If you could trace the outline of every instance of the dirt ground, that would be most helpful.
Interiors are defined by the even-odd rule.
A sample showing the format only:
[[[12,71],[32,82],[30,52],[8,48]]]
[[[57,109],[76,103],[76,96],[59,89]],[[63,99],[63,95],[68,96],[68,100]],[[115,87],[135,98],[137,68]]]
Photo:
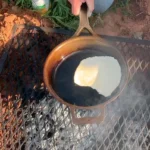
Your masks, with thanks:
[[[131,37],[139,39],[145,39],[150,40],[150,8],[148,4],[150,0],[133,0],[129,7],[129,11],[131,11],[131,15],[123,15],[121,9],[119,9],[115,12],[110,11],[104,15],[103,20],[104,24],[103,28],[101,25],[97,24],[94,30],[99,34],[116,36]],[[38,26],[53,27],[50,21],[41,17],[40,15],[32,11],[26,10],[22,10],[17,7],[13,5],[9,6],[6,2],[4,2],[1,10],[0,8],[0,55],[10,38],[11,32],[14,24],[26,24]],[[27,84],[29,79],[28,74],[30,73],[26,73],[27,76],[23,77],[23,71],[26,70],[26,67],[31,68],[36,68],[33,62],[29,63],[29,62],[25,65],[23,69],[21,68],[23,63],[28,59],[28,55],[24,56],[18,53],[13,53],[10,55],[15,57],[10,57],[9,61],[11,69],[5,69],[6,73],[5,78],[0,79],[0,83],[1,87],[5,86],[10,87],[4,82],[7,81],[11,85],[10,90],[14,89],[15,91],[17,88],[13,81],[16,83],[15,79],[18,79],[18,73],[19,75],[19,79],[24,81],[23,85],[31,86]],[[4,120],[10,120],[6,126],[6,130],[8,127],[7,136],[9,140],[11,133],[9,129],[11,124],[13,124],[16,118],[14,109],[12,107],[12,97],[8,96],[8,101],[6,97],[1,108],[3,108],[2,112],[8,114],[12,114],[5,117]],[[0,149],[4,150],[3,149],[3,143],[8,140],[1,137],[7,133],[0,131]],[[12,142],[21,142],[18,139],[22,137],[20,129],[20,134],[16,135],[14,134]],[[38,54],[39,60],[44,62],[44,55],[46,59],[47,54],[45,55],[42,54],[42,48],[39,56]],[[18,69],[16,74],[16,70],[13,68],[15,60],[19,61],[19,62]],[[20,124],[11,130],[16,130],[23,120],[19,119]],[[19,102],[15,104],[19,108],[21,104]],[[54,39],[57,39],[52,37],[51,41],[55,44]],[[11,145],[11,141],[8,141],[7,146]],[[8,70],[11,76],[7,76],[6,77]],[[27,52],[30,53],[30,57],[35,53]],[[43,65],[40,70],[38,67],[38,71],[41,72]],[[22,114],[19,111],[19,118]],[[2,94],[3,95],[7,92],[3,91]],[[47,45],[52,42],[46,42]],[[21,55],[23,59],[19,59]],[[41,76],[41,80],[44,78]],[[0,129],[2,128],[0,123]],[[61,35],[60,39],[61,38],[63,40]],[[42,59],[39,57],[42,56]],[[10,80],[6,79],[10,78]],[[32,79],[29,80],[32,81]],[[1,94],[0,97],[1,100]],[[8,102],[8,107],[7,105]]]
[[[103,18],[104,26],[102,27],[101,25],[97,25],[94,30],[99,34],[117,36],[132,37],[140,39],[146,39],[150,40],[150,1],[148,0],[132,0],[131,3],[128,8],[128,13],[129,11],[130,15],[124,15],[121,10],[121,9],[118,8],[116,12],[110,11],[105,14]],[[0,53],[1,53],[6,43],[9,41],[11,32],[14,25],[15,24],[27,24],[31,25],[42,26],[51,27],[52,25],[50,21],[46,19],[43,19],[40,15],[35,12],[34,12],[27,10],[22,10],[13,5],[8,6],[7,2],[3,2],[2,7],[2,9],[0,9]]]
[[[131,37],[137,38],[140,39],[150,39],[150,34],[149,36],[150,30],[150,26],[149,28],[150,22],[150,1],[148,0],[131,0],[131,3],[125,13],[130,13],[126,15],[124,15],[121,10],[122,9],[117,9],[117,11],[116,12],[112,12],[110,11],[104,15],[104,27],[96,27],[95,31],[98,33],[106,35],[118,36]]]
[[[0,53],[1,53],[6,43],[9,41],[13,26],[15,25],[13,24],[25,24],[39,26],[43,26],[50,27],[52,25],[50,21],[47,19],[41,17],[38,13],[28,10],[23,10],[13,5],[7,6],[9,5],[5,2],[3,2],[2,9],[0,9]]]

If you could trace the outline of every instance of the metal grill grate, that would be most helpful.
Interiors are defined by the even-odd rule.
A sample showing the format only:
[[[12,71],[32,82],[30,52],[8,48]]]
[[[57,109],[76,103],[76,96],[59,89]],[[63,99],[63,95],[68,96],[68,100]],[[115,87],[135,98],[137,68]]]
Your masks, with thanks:
[[[9,43],[5,52],[1,57],[0,62],[0,68],[1,72],[0,77],[0,139],[0,149],[5,150],[14,150],[18,149],[35,150],[87,150],[91,149],[94,150],[150,150],[150,49],[150,42],[113,37],[102,36],[119,48],[127,59],[130,70],[131,80],[124,92],[117,100],[107,105],[104,123],[98,124],[80,126],[74,125],[72,122],[69,110],[66,106],[61,104],[50,95],[46,89],[43,82],[43,65],[47,56],[51,50],[59,43],[70,37],[71,32],[67,35],[63,35],[67,32],[61,30],[57,30],[58,33],[51,32],[47,34],[38,28],[36,27],[15,26],[12,35],[12,39]],[[84,110],[80,110],[77,115],[83,117],[88,113]]]

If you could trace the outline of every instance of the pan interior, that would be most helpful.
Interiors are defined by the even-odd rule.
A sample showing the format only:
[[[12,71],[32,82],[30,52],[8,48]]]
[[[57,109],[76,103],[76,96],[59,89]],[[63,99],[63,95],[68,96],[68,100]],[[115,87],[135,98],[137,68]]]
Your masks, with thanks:
[[[90,57],[101,56],[112,56],[102,51],[94,49],[85,49],[83,50],[79,50],[75,52],[74,52],[67,56],[55,67],[53,71],[52,82],[53,89],[54,89],[58,96],[68,103],[73,105],[80,106],[84,106],[86,107],[91,106],[95,106],[99,104],[101,104],[107,101],[113,96],[117,93],[120,87],[118,86],[112,94],[108,97],[104,97],[104,96],[99,94],[96,90],[90,87],[83,87],[79,86],[74,83],[74,74],[76,70],[76,69],[82,60]]]

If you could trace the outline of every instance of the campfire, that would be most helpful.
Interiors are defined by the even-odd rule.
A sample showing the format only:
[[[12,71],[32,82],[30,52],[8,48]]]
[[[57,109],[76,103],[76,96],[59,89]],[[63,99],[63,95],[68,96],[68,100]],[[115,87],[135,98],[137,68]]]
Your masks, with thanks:
[[[44,150],[49,149],[54,150],[71,149],[75,149],[79,150],[84,149],[107,149],[111,150],[116,149],[140,149],[145,150],[150,148],[150,89],[150,83],[149,85],[150,77],[150,50],[149,52],[150,43],[146,45],[143,43],[138,41],[123,39],[112,39],[113,44],[121,50],[126,58],[130,69],[130,81],[127,87],[121,96],[115,101],[107,105],[105,112],[105,119],[101,124],[83,125],[81,126],[73,124],[69,108],[55,100],[47,90],[43,82],[43,65],[48,54],[56,45],[69,37],[62,34],[51,33],[46,34],[38,28],[34,27],[28,27],[18,26],[15,30],[23,30],[17,35],[13,34],[12,39],[8,46],[9,48],[7,51],[7,58],[4,62],[2,71],[0,75],[0,149],[4,150],[7,149],[39,149]],[[95,111],[77,110],[77,116],[82,117],[96,114]]]

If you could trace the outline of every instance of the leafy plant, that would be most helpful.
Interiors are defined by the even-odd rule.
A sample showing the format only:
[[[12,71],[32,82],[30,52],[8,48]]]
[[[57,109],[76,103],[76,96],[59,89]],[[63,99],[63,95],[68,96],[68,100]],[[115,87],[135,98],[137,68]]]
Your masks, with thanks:
[[[30,0],[16,0],[16,5],[22,8],[32,9],[32,1]]]
[[[74,31],[77,27],[79,22],[79,18],[73,15],[72,15],[70,6],[68,2],[68,0],[54,0],[51,5],[51,7],[47,13],[46,12],[45,17],[47,17],[52,20],[56,28],[57,27],[61,27],[59,26],[64,27],[70,29],[74,29]]]

